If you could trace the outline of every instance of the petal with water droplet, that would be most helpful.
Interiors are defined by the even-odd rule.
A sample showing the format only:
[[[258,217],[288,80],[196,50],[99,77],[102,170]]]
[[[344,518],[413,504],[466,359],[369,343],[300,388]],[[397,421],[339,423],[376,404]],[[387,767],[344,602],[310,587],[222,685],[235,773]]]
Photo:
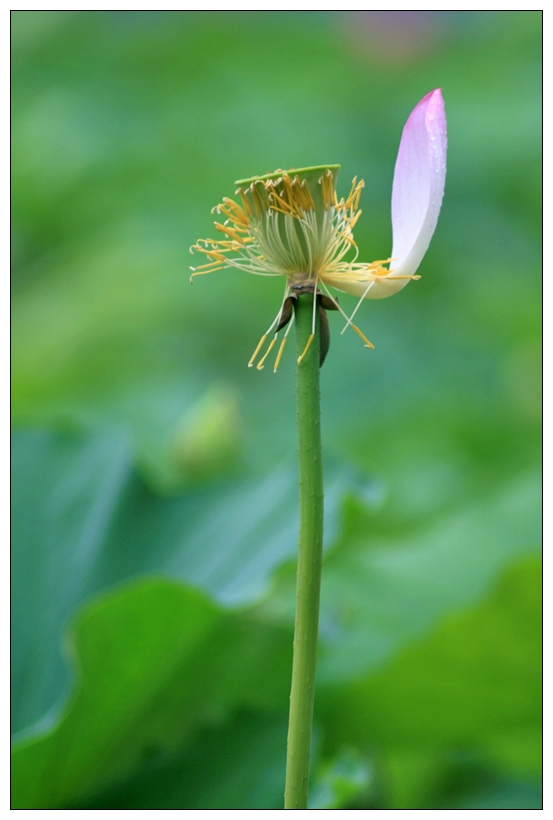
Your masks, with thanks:
[[[394,276],[410,277],[416,272],[426,252],[435,229],[442,202],[445,182],[447,140],[445,111],[441,89],[436,89],[424,97],[411,113],[404,128],[395,167],[392,197],[392,219],[393,241],[391,269],[391,277],[379,279],[367,294],[367,298],[383,298],[397,292],[406,285],[410,278],[393,280]]]

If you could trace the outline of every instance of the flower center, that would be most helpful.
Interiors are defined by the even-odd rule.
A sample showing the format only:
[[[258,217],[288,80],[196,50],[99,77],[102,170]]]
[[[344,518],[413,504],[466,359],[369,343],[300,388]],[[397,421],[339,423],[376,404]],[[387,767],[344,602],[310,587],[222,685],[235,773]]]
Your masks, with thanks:
[[[356,256],[357,250],[353,237],[353,228],[361,212],[357,209],[364,182],[354,179],[348,199],[337,200],[336,181],[339,166],[318,166],[286,172],[279,170],[271,174],[238,181],[236,195],[240,197],[242,205],[226,197],[214,210],[226,218],[224,223],[215,222],[215,228],[226,236],[224,240],[199,240],[192,250],[199,251],[207,256],[209,263],[194,270],[194,276],[230,266],[261,275],[285,275],[290,286],[311,284],[338,270],[346,254],[353,248]]]
[[[322,267],[331,255],[336,233],[334,222],[336,205],[335,178],[339,167],[333,166],[286,172],[280,171],[265,176],[238,182],[237,194],[241,197],[249,223],[250,233],[256,244],[262,259],[270,262],[276,270],[285,275],[291,286],[314,282]]]

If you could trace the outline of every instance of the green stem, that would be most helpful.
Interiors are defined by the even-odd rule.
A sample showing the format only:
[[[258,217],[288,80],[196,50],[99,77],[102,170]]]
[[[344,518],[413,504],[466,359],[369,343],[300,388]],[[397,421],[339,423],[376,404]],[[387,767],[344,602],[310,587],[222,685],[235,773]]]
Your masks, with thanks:
[[[300,505],[300,523],[296,599],[296,611],[286,774],[285,809],[307,809],[312,726],[317,650],[323,526],[323,487],[319,395],[319,317],[317,309],[315,338],[297,369],[296,385]],[[301,294],[296,301],[297,357],[303,352],[311,333],[313,298],[310,294]]]

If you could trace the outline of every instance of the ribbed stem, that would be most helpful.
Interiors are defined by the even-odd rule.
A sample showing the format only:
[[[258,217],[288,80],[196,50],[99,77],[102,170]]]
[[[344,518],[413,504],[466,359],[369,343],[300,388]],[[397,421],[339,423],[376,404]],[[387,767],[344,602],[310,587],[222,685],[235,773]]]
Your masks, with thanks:
[[[323,487],[320,418],[319,360],[319,318],[317,309],[315,337],[298,366],[296,387],[297,411],[300,512],[300,523],[296,599],[296,610],[287,759],[285,798],[285,809],[307,809],[311,742],[317,650],[323,526]],[[297,357],[302,356],[311,334],[312,325],[313,295],[301,294],[296,301]]]

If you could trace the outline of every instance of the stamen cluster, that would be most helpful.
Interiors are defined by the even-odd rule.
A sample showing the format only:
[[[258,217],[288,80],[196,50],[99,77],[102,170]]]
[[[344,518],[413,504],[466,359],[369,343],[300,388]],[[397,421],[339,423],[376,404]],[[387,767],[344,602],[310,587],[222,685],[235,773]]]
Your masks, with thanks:
[[[335,188],[335,176],[331,168],[322,168],[319,178],[310,173],[312,191],[306,175],[279,170],[273,174],[248,180],[248,185],[239,185],[236,192],[242,204],[226,197],[213,211],[225,217],[224,222],[215,222],[216,229],[224,235],[224,239],[201,239],[190,249],[205,255],[209,261],[193,270],[192,277],[229,267],[235,267],[253,274],[266,276],[285,275],[290,286],[328,280],[329,285],[339,287],[336,280],[369,282],[390,272],[379,261],[371,265],[356,263],[358,251],[353,235],[353,229],[361,213],[358,206],[364,182],[354,178],[348,198],[338,200]],[[353,249],[354,259],[347,262],[343,259]]]

